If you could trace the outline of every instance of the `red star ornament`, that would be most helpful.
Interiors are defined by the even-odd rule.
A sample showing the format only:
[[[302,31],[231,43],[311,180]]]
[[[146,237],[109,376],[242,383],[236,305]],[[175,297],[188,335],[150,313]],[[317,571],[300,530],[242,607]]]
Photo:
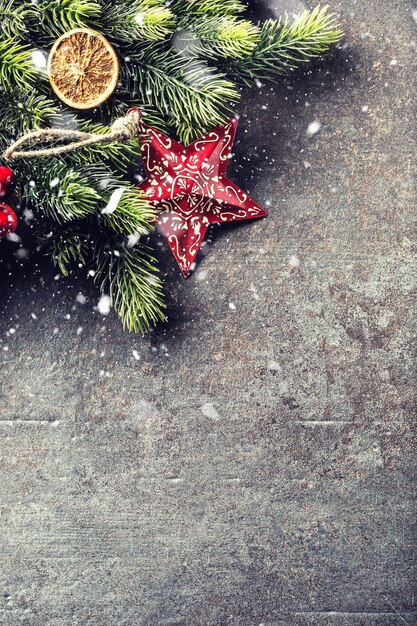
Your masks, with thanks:
[[[237,119],[233,119],[226,124],[218,126],[187,146],[180,144],[154,128],[144,124],[140,139],[140,148],[147,177],[139,186],[149,200],[160,209],[157,221],[160,230],[167,241],[184,277],[189,277],[192,267],[209,225],[264,217],[268,214],[244,192],[225,176],[238,123]]]

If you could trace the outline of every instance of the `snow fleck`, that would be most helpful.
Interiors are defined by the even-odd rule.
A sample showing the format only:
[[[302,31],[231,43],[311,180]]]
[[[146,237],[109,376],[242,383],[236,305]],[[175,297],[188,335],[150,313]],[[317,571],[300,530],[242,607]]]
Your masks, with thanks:
[[[16,333],[16,329],[14,328],[10,328],[8,332],[11,334],[15,334]]]
[[[88,276],[93,277],[95,276],[95,271],[91,269],[91,270],[88,271]]]
[[[311,137],[317,133],[321,128],[321,123],[317,120],[315,120],[309,124],[307,128],[307,135]]]
[[[32,60],[35,66],[39,68],[43,68],[46,67],[47,63],[46,56],[41,50],[34,50],[32,53]]]
[[[132,350],[132,354],[135,360],[139,361],[140,360],[140,356],[137,350]]]
[[[268,368],[270,371],[279,372],[279,374],[282,370],[282,369],[278,362],[272,360],[268,362]]]
[[[197,275],[196,278],[197,281],[202,281],[206,279],[207,275],[207,271],[205,270],[200,270]]]
[[[86,304],[87,300],[87,299],[83,294],[79,293],[76,297],[76,302],[83,305]]]
[[[144,14],[142,13],[138,13],[134,18],[137,24],[142,25],[144,24]]]
[[[368,105],[364,105],[363,107],[362,105],[361,111],[365,113],[369,110],[369,106]]]
[[[36,187],[36,182],[32,180],[29,182],[29,186],[33,188]]]
[[[415,22],[417,23],[417,9],[412,9],[412,16]]]
[[[83,327],[78,327],[77,330],[77,335],[80,335],[83,331]]]
[[[294,255],[290,257],[288,264],[290,268],[296,268],[300,266],[300,259],[295,255]]]
[[[393,58],[390,62],[390,66],[394,66],[397,65],[398,62],[396,58]]]
[[[285,381],[280,381],[278,386],[279,392],[282,395],[284,395],[288,393],[288,383]]]
[[[109,295],[103,294],[100,299],[98,303],[97,308],[100,314],[104,315],[108,315],[110,311],[111,307],[111,300]]]
[[[49,186],[52,188],[58,185],[60,181],[59,177],[56,177],[50,181]]]
[[[103,214],[112,214],[117,208],[125,189],[124,187],[119,187],[112,193],[108,202],[106,206],[101,212]]]
[[[30,253],[28,249],[23,248],[19,248],[16,252],[16,256],[19,260],[23,260],[28,258]]]
[[[33,311],[31,314],[32,319],[36,320],[38,319],[35,313]]]
[[[233,302],[229,302],[229,309],[234,310],[236,310],[236,306]]]
[[[215,408],[212,403],[205,403],[200,407],[203,414],[204,415],[212,419],[219,419],[220,416]]]
[[[138,242],[140,238],[139,235],[135,234],[131,234],[127,236],[127,244],[128,248],[133,248]]]

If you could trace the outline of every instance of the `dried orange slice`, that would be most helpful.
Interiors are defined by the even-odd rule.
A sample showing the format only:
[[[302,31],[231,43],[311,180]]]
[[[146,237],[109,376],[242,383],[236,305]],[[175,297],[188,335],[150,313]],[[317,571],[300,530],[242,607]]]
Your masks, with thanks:
[[[106,38],[99,33],[90,29],[78,28],[64,34],[54,43],[48,59],[48,70],[49,78],[53,91],[66,105],[78,109],[87,109],[99,106],[112,94],[117,84],[119,75],[119,64],[117,56],[113,48]]]

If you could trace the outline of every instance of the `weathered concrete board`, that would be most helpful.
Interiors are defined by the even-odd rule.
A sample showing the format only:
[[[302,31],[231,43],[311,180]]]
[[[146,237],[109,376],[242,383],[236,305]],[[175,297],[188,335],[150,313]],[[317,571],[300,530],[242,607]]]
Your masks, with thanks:
[[[415,336],[413,241],[415,234],[415,156],[416,28],[411,1],[330,1],[347,31],[344,46],[330,57],[273,89],[266,87],[247,93],[241,108],[240,140],[230,175],[271,211],[266,221],[215,230],[193,278],[186,282],[178,276],[167,250],[160,248],[161,263],[166,270],[170,322],[143,339],[124,333],[114,315],[103,318],[94,309],[98,296],[88,280],[54,280],[55,272],[34,254],[9,277],[3,268],[16,249],[11,244],[1,243],[0,351],[1,355],[0,417],[1,511],[0,624],[7,626],[202,626],[415,626],[415,448],[413,424],[415,405],[412,343]],[[313,121],[321,122],[320,130],[310,138],[306,131]],[[88,297],[85,306],[75,302],[78,292]]]

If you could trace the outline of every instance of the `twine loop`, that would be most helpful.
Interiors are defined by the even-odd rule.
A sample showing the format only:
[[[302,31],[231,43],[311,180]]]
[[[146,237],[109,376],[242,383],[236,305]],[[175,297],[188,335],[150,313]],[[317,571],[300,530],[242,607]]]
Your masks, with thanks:
[[[86,147],[103,143],[114,142],[127,142],[141,132],[142,126],[142,114],[140,110],[136,108],[132,108],[127,111],[125,116],[116,119],[111,126],[109,132],[104,134],[92,133],[66,129],[45,129],[27,133],[11,145],[3,154],[3,158],[7,161],[29,158],[52,156],[68,153]],[[72,141],[63,145],[53,146],[49,148],[31,149],[21,149],[27,146],[33,146],[39,143],[52,143],[57,141],[61,142],[68,141]]]

